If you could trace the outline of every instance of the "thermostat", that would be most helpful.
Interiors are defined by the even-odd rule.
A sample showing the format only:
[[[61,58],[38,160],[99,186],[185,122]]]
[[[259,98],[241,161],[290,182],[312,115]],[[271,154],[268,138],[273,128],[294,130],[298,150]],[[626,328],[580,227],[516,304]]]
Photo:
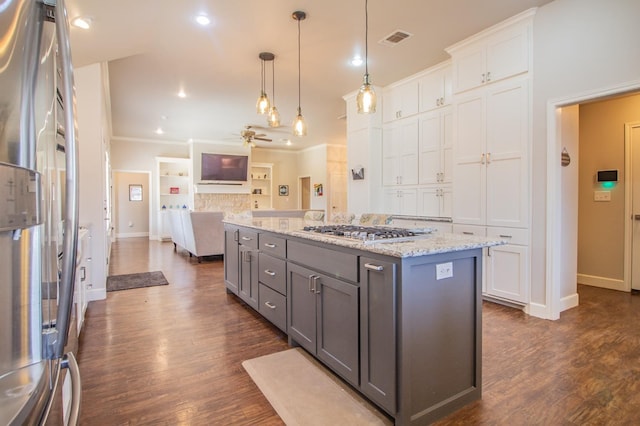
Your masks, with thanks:
[[[597,182],[617,182],[618,180],[618,170],[601,170],[597,171]]]

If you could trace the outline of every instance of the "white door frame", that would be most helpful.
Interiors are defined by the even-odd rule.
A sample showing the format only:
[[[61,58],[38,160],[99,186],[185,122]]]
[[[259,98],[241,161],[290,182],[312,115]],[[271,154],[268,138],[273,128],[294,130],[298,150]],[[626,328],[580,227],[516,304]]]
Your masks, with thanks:
[[[558,109],[563,107],[603,98],[640,90],[640,80],[637,80],[557,99],[552,99],[547,102],[547,157],[546,238],[545,306],[531,307],[535,316],[550,319],[558,319],[563,308],[560,291],[561,287],[561,267],[563,236],[560,224],[560,213],[563,207],[563,201],[561,195],[561,166],[560,157],[563,146],[558,117]]]
[[[623,278],[625,291],[631,291],[632,286],[633,242],[633,195],[633,178],[634,172],[640,174],[640,170],[634,171],[632,165],[632,157],[634,149],[632,146],[633,141],[631,136],[633,128],[640,128],[640,121],[636,122],[625,123],[625,170],[624,174],[625,194],[625,212],[624,231],[625,235],[624,240],[624,274]],[[640,141],[636,141],[637,145]]]
[[[303,176],[299,176],[298,179],[298,200],[297,204],[298,208],[302,209],[302,203],[303,179],[308,178],[309,180],[309,209],[313,208],[312,207],[311,204],[313,193],[312,195],[311,180],[311,176],[309,175],[305,175]]]

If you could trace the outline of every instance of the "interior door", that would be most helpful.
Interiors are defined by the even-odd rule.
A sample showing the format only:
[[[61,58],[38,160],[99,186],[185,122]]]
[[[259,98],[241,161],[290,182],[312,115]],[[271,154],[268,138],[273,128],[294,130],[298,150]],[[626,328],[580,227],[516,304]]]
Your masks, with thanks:
[[[632,215],[633,219],[632,234],[632,255],[631,278],[631,287],[635,290],[640,290],[640,126],[631,127],[632,181]]]
[[[304,210],[310,209],[311,201],[311,188],[310,177],[301,177],[300,179],[301,203],[300,208]]]

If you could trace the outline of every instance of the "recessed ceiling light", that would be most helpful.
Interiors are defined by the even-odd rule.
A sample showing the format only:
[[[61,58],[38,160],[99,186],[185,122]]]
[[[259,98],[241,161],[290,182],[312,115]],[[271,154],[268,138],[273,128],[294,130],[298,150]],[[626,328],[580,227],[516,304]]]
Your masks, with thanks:
[[[206,26],[210,24],[211,23],[211,19],[205,14],[203,13],[196,16],[195,19],[198,24],[202,26]]]
[[[186,98],[187,95],[186,94],[184,90],[182,89],[181,88],[177,95],[178,97],[182,98]]]
[[[352,58],[351,63],[354,66],[358,67],[362,65],[363,63],[363,59],[358,55],[357,55]]]
[[[164,134],[164,132],[162,128],[160,127],[158,127],[155,132],[156,134],[160,135]]]
[[[71,25],[77,28],[84,29],[86,30],[91,28],[92,19],[85,17],[76,17],[71,21]]]

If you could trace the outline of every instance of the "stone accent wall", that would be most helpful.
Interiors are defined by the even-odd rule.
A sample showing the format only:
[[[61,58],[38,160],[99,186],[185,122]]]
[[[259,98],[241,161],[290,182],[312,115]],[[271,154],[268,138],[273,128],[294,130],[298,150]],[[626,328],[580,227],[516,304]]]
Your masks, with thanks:
[[[239,213],[251,210],[251,200],[249,194],[226,194],[204,193],[196,193],[194,199],[194,211],[222,211],[226,213]]]

